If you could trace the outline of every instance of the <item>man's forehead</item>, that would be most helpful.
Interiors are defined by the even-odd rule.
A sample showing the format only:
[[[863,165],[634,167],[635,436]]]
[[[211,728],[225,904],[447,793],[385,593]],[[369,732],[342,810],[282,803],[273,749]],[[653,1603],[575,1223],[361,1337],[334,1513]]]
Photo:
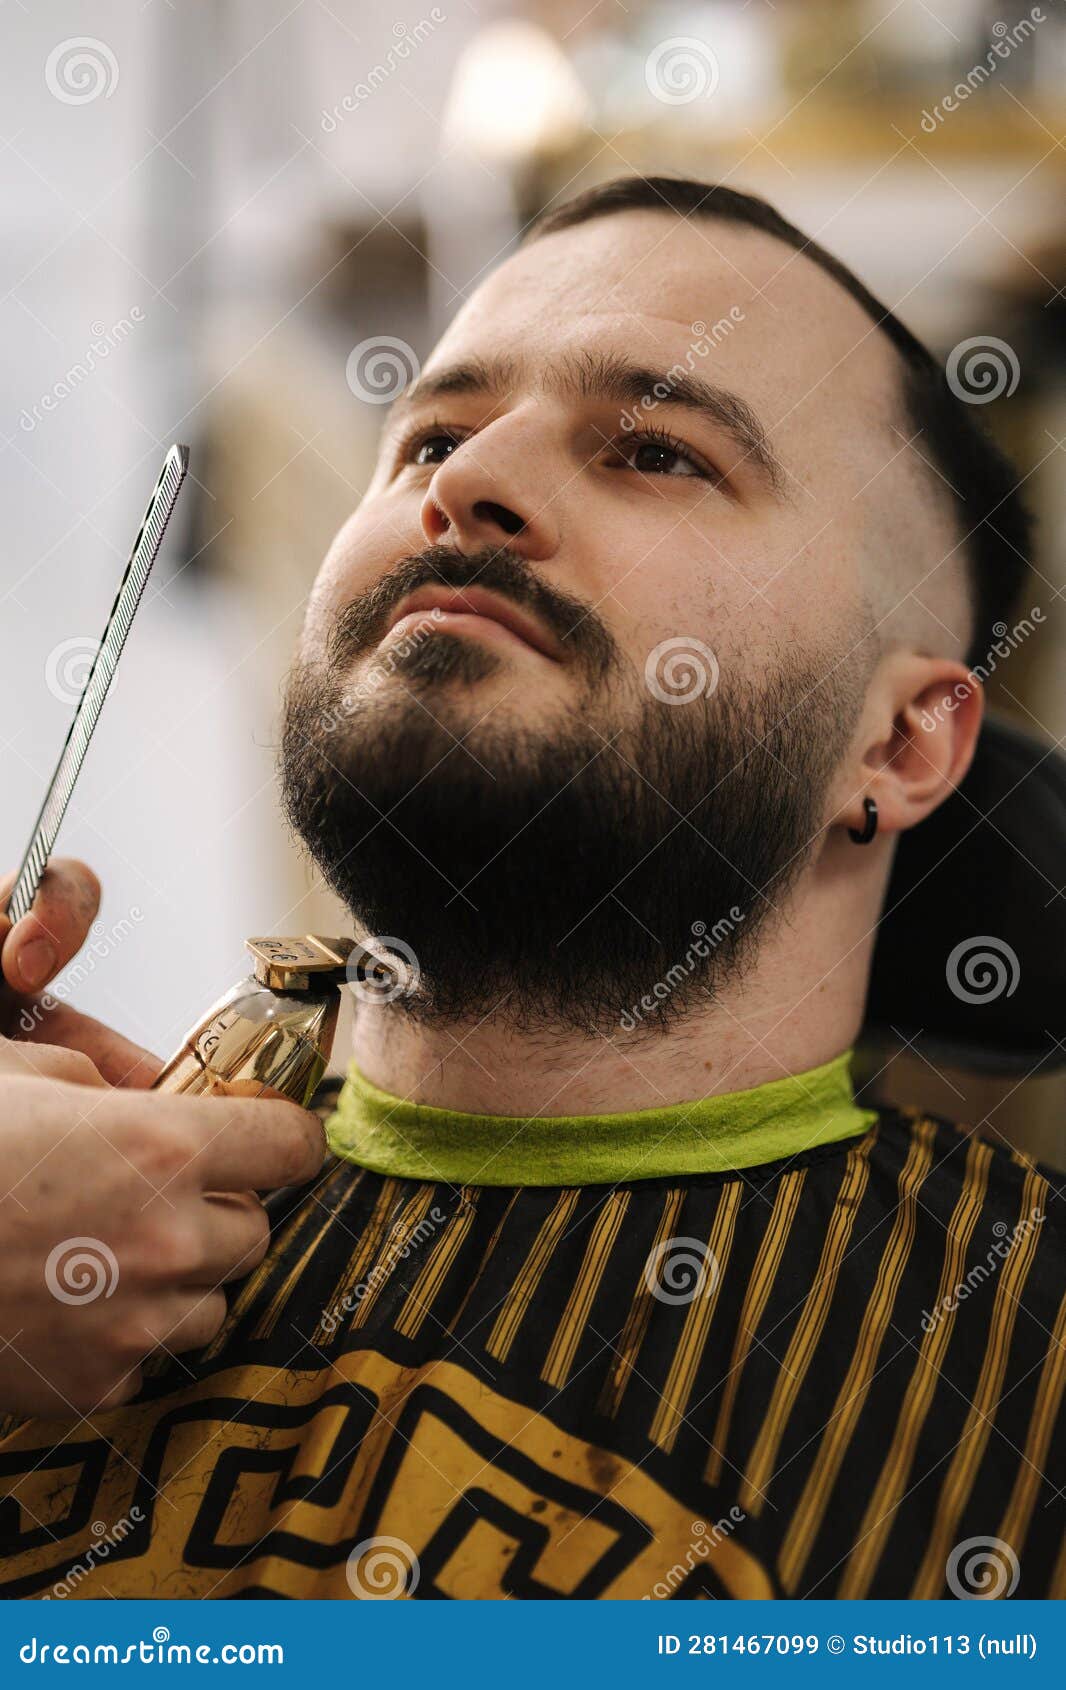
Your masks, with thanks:
[[[794,406],[797,421],[857,405],[886,427],[897,418],[898,355],[870,317],[836,281],[810,259],[764,231],[709,218],[683,219],[670,212],[634,211],[601,218],[536,239],[520,249],[479,285],[438,344],[427,367],[437,367],[473,351],[482,355],[521,348],[530,364],[561,350],[598,345],[674,358],[690,356],[729,374],[731,385],[746,384],[745,397],[766,407],[770,424],[787,417]]]

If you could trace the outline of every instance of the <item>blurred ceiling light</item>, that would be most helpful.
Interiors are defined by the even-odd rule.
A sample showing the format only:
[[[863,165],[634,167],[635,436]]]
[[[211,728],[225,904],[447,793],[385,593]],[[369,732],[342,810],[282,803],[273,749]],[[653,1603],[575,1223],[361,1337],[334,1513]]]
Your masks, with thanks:
[[[540,152],[562,149],[573,143],[585,125],[589,101],[565,54],[545,31],[528,22],[513,20],[498,22],[479,33],[459,57],[443,115],[444,143],[502,163],[512,163]]]

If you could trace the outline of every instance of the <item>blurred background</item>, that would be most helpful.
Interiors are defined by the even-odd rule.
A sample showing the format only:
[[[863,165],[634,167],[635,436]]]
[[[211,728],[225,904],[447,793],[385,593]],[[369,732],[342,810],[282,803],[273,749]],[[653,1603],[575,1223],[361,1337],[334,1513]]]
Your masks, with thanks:
[[[758,192],[844,259],[943,356],[969,337],[997,336],[1013,354],[983,414],[1017,459],[1042,526],[1037,568],[1021,610],[1039,605],[1045,622],[996,669],[993,702],[1050,743],[1066,734],[1063,587],[1066,583],[1066,223],[1066,7],[1054,0],[700,0],[696,3],[450,0],[201,0],[196,6],[99,0],[30,9],[15,2],[2,15],[0,334],[6,372],[0,454],[0,507],[4,512],[0,864],[17,866],[167,443],[188,441],[195,472],[152,580],[61,836],[60,850],[92,862],[106,886],[100,920],[71,988],[74,1001],[166,1056],[199,1013],[245,970],[243,938],[258,932],[344,931],[345,921],[285,836],[273,785],[280,685],[318,560],[365,487],[397,365],[423,360],[448,318],[534,214],[599,180],[630,171],[676,171]],[[906,1057],[882,1076],[902,1099],[987,1124],[1057,1162],[1066,1085],[1055,1075],[995,1090]]]

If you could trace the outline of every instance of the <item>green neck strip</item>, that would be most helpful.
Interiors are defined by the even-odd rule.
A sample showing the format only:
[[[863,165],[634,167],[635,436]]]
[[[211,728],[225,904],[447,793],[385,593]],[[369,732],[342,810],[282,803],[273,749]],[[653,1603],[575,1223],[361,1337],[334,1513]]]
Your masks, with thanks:
[[[853,1102],[849,1050],[822,1066],[748,1090],[632,1113],[530,1119],[460,1112],[409,1102],[378,1089],[352,1065],[326,1129],[330,1147],[336,1155],[384,1175],[424,1181],[491,1186],[574,1186],[717,1173],[759,1166],[866,1132],[877,1117]]]

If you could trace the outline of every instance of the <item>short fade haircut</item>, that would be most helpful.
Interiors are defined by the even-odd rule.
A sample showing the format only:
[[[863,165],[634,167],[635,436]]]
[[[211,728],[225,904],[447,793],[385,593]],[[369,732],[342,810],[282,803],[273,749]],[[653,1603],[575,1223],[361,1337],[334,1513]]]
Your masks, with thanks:
[[[953,494],[959,545],[968,564],[972,609],[972,635],[966,662],[978,665],[994,638],[994,625],[1007,619],[1028,572],[1032,529],[1031,517],[1019,492],[1016,469],[986,432],[973,409],[951,391],[943,367],[920,340],[840,261],[779,214],[767,201],[748,193],[687,178],[637,175],[617,178],[583,192],[559,208],[541,213],[528,228],[525,241],[571,228],[591,220],[632,210],[670,211],[684,219],[700,216],[748,226],[771,234],[821,267],[854,298],[900,353],[903,415],[921,439],[925,459]]]

